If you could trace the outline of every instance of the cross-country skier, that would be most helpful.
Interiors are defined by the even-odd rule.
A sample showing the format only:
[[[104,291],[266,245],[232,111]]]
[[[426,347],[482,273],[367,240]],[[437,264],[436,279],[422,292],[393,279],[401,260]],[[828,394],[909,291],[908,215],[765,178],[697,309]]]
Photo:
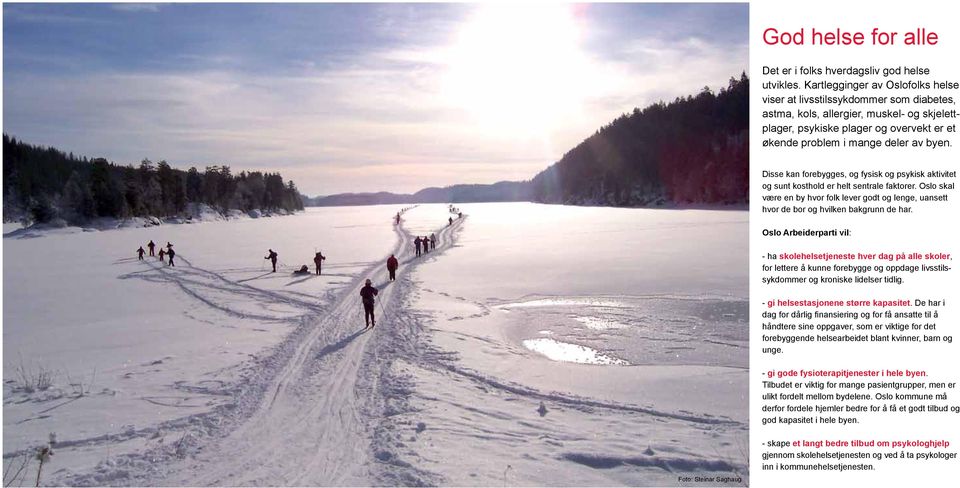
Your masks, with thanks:
[[[144,258],[145,251],[142,246],[140,246],[137,251],[138,256],[138,260],[142,261]]]
[[[165,261],[164,260],[165,251],[161,248],[158,254],[158,257],[161,262]]]
[[[422,241],[418,235],[414,242],[416,249],[416,255],[417,257],[421,256],[421,245]]]
[[[151,240],[150,240],[147,245],[147,246],[149,250],[149,256],[151,256],[151,257],[155,256],[155,243]]]
[[[376,326],[374,312],[375,298],[378,294],[377,288],[373,287],[371,279],[367,279],[365,285],[360,292],[364,309],[365,315],[366,328],[372,328]]]
[[[168,250],[167,254],[169,259],[168,264],[168,266],[175,266],[174,259],[174,258],[176,254],[172,247],[172,245]]]
[[[396,271],[398,267],[398,260],[392,253],[387,262],[387,269],[389,273],[389,278],[391,281],[395,281],[395,277]]]
[[[321,254],[323,253],[319,252],[316,252],[315,256],[313,262],[314,260],[316,271],[316,275],[321,275],[322,261],[326,259],[327,258]]]
[[[398,212],[395,217],[396,226],[400,224],[400,213]]]
[[[452,217],[449,217],[448,220],[448,226],[452,225],[453,220]]]
[[[434,233],[432,233],[430,237],[430,244],[431,250],[434,250],[436,246],[436,237]]]
[[[278,254],[271,249],[268,249],[268,255],[263,259],[268,259],[271,261],[272,265],[272,272],[276,272],[276,267],[278,256]]]

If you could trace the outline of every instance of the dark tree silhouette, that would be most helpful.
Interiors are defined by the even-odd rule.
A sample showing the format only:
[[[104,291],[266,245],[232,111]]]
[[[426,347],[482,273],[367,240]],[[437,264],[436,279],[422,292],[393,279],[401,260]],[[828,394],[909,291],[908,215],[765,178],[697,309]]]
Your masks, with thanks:
[[[81,224],[97,217],[174,216],[184,214],[189,204],[206,204],[223,212],[231,209],[250,210],[303,210],[302,200],[293,182],[284,182],[280,174],[268,174],[266,180],[261,172],[243,173],[238,177],[232,176],[229,166],[209,166],[202,175],[195,167],[185,172],[171,167],[165,160],[155,163],[145,158],[138,167],[115,165],[102,158],[88,160],[50,148],[27,144],[3,134],[3,205],[5,221],[20,219],[37,222],[46,222],[59,217],[70,223]]]
[[[743,203],[748,201],[749,127],[749,80],[744,72],[739,79],[731,78],[727,87],[716,94],[706,87],[696,96],[678,98],[669,104],[659,103],[623,115],[601,129],[564,155],[562,159],[535,177],[531,182],[534,201],[551,203],[618,205],[654,205],[668,203]]]

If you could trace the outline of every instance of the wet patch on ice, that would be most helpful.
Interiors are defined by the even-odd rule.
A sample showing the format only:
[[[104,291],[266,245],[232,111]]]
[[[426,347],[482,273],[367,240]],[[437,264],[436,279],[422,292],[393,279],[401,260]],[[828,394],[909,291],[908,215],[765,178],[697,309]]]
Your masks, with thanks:
[[[591,297],[552,297],[548,298],[539,298],[516,302],[504,303],[497,306],[497,308],[506,310],[528,308],[567,306],[591,306],[617,308],[623,308],[627,306],[623,303],[615,299]]]
[[[547,338],[523,340],[523,345],[529,349],[539,353],[554,361],[572,362],[583,364],[610,365],[628,365],[626,361],[600,353],[593,349],[580,345],[561,342]]]
[[[582,323],[588,328],[596,330],[622,329],[628,327],[626,324],[610,319],[592,316],[577,316],[573,319]]]
[[[747,367],[748,333],[748,303],[742,297],[672,295],[578,297],[574,296],[534,297],[491,304],[492,308],[506,313],[500,317],[507,322],[508,336],[518,343],[557,360],[566,361],[565,357],[579,357],[586,354],[585,364],[622,364],[615,362],[592,362],[590,350],[601,356],[617,359],[631,365],[697,365]],[[544,336],[549,336],[552,342],[545,341]]]
[[[722,472],[735,476],[739,468],[726,461],[720,460],[685,458],[675,458],[655,456],[638,456],[630,457],[584,453],[564,453],[561,458],[596,469],[610,469],[625,466],[656,467],[672,473],[677,472],[691,472],[695,471]]]

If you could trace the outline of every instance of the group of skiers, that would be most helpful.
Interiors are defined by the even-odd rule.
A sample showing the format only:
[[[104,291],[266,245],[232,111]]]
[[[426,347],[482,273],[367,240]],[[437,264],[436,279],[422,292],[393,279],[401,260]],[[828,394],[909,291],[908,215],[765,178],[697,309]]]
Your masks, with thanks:
[[[365,329],[375,327],[375,315],[374,310],[375,298],[378,294],[378,289],[373,286],[371,279],[366,279],[365,284],[360,293],[364,311],[366,325]],[[156,244],[151,240],[146,245],[149,251],[149,256],[158,256],[160,261],[164,262],[164,257],[168,257],[167,266],[175,266],[174,259],[176,254],[171,243],[167,243],[165,251],[162,246],[155,255]],[[414,242],[417,257],[436,249],[436,234],[428,236],[417,236]],[[391,254],[386,263],[390,281],[395,281],[399,262],[395,255]],[[271,261],[272,272],[277,272],[278,252],[268,248],[268,254],[263,259]],[[321,252],[315,252],[314,260],[316,275],[321,275],[322,263],[326,258]],[[304,265],[293,274],[309,274],[308,265]],[[137,249],[138,260],[143,260],[146,252],[142,246]],[[458,213],[458,218],[462,218],[462,213],[451,205],[450,213]],[[395,215],[395,223],[399,226],[401,211]],[[451,216],[448,220],[448,225],[452,225],[453,219]]]
[[[161,262],[164,262],[165,255],[169,260],[165,263],[169,266],[175,266],[174,258],[176,254],[171,243],[168,241],[166,245],[166,251],[161,247],[158,253],[155,253],[156,244],[151,240],[147,243],[147,247],[149,250],[149,257],[157,256]],[[143,246],[140,246],[137,251],[138,256],[138,260],[144,260],[144,256],[146,252],[143,248]]]
[[[313,259],[315,266],[315,272],[318,276],[322,274],[322,263],[326,258],[321,252],[317,251]],[[263,258],[270,260],[272,265],[272,272],[276,272],[277,269],[278,253],[268,248],[268,255]],[[310,273],[307,265],[303,265],[293,274],[308,274]]]
[[[436,248],[436,238],[435,234],[431,234],[429,238],[426,236],[418,236],[414,241],[415,248],[417,257],[421,256],[422,253],[428,253]],[[422,247],[423,251],[420,251]]]

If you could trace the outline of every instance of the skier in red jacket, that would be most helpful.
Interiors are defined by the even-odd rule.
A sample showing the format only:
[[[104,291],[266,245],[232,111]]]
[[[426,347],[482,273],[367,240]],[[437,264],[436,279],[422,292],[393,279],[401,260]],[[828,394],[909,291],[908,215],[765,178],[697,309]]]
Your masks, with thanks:
[[[395,274],[398,267],[398,261],[395,256],[391,254],[387,261],[387,267],[389,274],[389,278],[391,281],[395,281]]]

